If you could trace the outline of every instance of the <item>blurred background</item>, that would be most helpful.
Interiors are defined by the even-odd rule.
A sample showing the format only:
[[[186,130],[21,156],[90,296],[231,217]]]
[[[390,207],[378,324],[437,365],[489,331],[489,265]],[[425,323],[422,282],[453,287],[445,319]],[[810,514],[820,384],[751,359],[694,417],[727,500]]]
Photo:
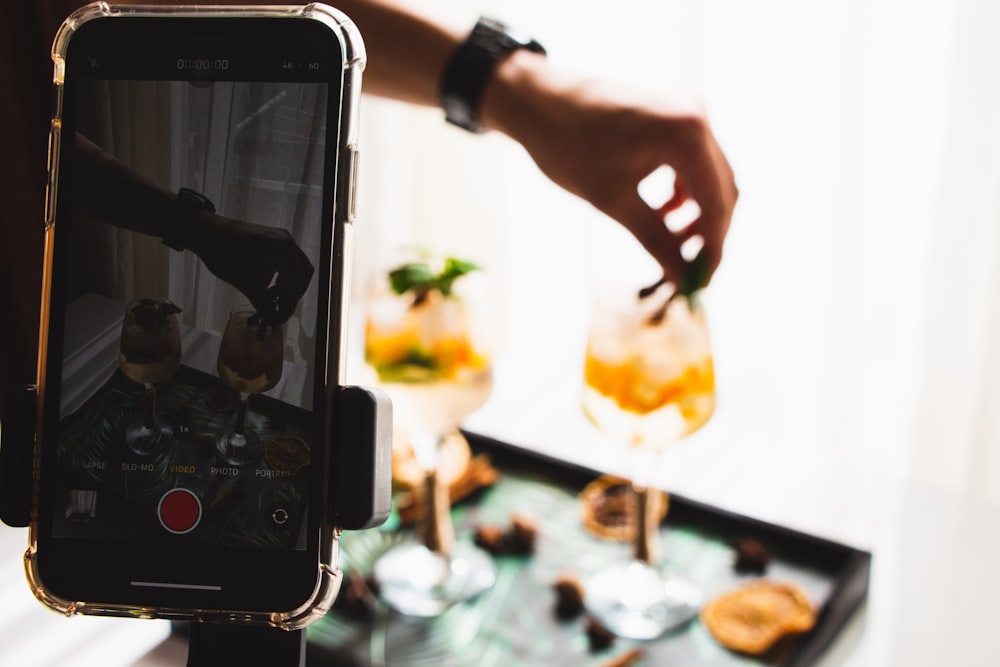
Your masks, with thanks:
[[[998,321],[1000,117],[1000,8],[984,0],[946,2],[856,1],[828,3],[667,0],[478,2],[426,1],[428,11],[458,22],[487,14],[527,28],[548,48],[553,65],[668,95],[689,94],[703,100],[717,137],[733,167],[741,193],[721,267],[705,296],[715,349],[719,399],[717,414],[689,447],[705,447],[734,436],[800,455],[813,453],[1000,503],[1000,450],[991,444],[998,434],[996,332]],[[578,417],[580,371],[592,284],[612,276],[634,275],[645,254],[618,225],[546,181],[520,147],[501,136],[472,137],[441,122],[441,113],[368,98],[363,109],[360,216],[357,226],[357,294],[383,251],[401,242],[416,242],[478,260],[491,270],[500,330],[497,388],[489,404],[467,424],[526,445],[561,446],[544,440]],[[545,387],[544,402],[528,387]]]

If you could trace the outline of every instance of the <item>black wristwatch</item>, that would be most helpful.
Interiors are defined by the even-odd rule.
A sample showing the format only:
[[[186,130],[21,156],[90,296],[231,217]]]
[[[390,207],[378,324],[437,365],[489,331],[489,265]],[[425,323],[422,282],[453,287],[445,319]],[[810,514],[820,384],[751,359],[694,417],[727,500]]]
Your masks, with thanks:
[[[200,212],[204,211],[215,213],[216,209],[213,203],[205,195],[183,186],[178,192],[175,204],[168,217],[162,236],[162,243],[175,250],[181,251],[186,248],[181,239],[190,238],[189,228],[195,216]]]
[[[482,95],[488,81],[498,63],[514,51],[524,49],[545,55],[545,48],[532,38],[517,34],[508,26],[496,20],[481,18],[465,41],[452,54],[445,67],[441,84],[441,105],[445,112],[447,121],[472,132],[482,132],[479,120],[479,109]]]

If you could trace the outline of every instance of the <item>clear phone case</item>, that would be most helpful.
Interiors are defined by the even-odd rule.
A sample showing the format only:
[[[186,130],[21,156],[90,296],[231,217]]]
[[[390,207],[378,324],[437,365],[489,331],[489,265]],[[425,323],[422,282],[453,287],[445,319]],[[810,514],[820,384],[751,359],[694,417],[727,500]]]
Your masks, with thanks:
[[[53,115],[49,140],[49,184],[46,195],[45,222],[46,231],[41,333],[44,350],[49,324],[57,179],[59,168],[66,58],[71,40],[79,28],[90,21],[118,17],[259,17],[320,22],[340,43],[343,62],[342,110],[338,150],[350,159],[339,159],[334,224],[345,225],[351,220],[357,131],[357,118],[361,87],[361,75],[366,63],[364,43],[354,23],[338,9],[317,3],[300,6],[130,6],[96,2],[78,9],[64,21],[54,40],[51,55],[54,65]],[[296,609],[268,612],[250,612],[233,609],[192,609],[96,603],[84,600],[68,600],[53,595],[40,580],[38,560],[38,540],[40,528],[36,509],[29,528],[29,546],[24,557],[27,577],[33,593],[45,605],[65,615],[84,614],[140,618],[180,619],[193,621],[262,624],[289,630],[303,627],[326,614],[337,595],[342,579],[339,563],[339,528],[324,525],[320,541],[318,584],[311,598]],[[43,355],[38,374],[38,406],[34,461],[36,475],[34,495],[37,503],[37,472],[40,467],[44,400],[45,362]],[[331,347],[341,344],[338,332],[330,332]],[[327,377],[327,382],[341,384],[344,378]],[[335,300],[330,307],[344,309]]]

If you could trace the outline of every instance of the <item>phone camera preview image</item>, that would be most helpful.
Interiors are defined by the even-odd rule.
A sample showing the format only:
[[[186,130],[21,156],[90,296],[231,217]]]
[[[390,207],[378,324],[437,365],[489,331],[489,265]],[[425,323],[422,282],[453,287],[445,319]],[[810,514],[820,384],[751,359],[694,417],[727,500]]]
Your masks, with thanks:
[[[271,549],[304,549],[314,422],[315,358],[325,338],[316,270],[321,261],[326,84],[314,83],[134,81],[87,79],[77,81],[77,123],[65,307],[53,320],[62,323],[62,374],[59,390],[58,474],[54,536],[147,541],[188,540],[214,546]],[[181,201],[177,193],[188,188],[204,197],[204,207]],[[114,186],[113,198],[100,189]]]
[[[68,492],[68,501],[66,507],[65,518],[71,521],[82,523],[88,523],[96,518],[97,514],[97,505],[98,491],[90,489],[70,489]]]

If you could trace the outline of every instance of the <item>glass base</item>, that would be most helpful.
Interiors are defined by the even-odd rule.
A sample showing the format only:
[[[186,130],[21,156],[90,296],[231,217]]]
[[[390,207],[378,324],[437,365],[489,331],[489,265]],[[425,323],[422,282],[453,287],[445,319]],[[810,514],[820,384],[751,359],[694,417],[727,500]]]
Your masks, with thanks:
[[[657,568],[637,561],[609,567],[597,573],[588,580],[585,586],[585,608],[606,627],[620,637],[635,639],[654,639],[669,630],[689,622],[698,612],[703,600],[702,594],[693,584],[682,578],[661,573]]]
[[[156,453],[170,443],[173,438],[173,430],[171,424],[164,419],[160,419],[152,428],[146,426],[142,420],[131,423],[125,428],[124,439],[126,446],[137,455],[146,456]]]
[[[216,436],[216,450],[219,457],[228,464],[239,467],[256,463],[260,458],[262,451],[262,442],[259,435],[250,431],[240,434],[236,433],[234,427],[230,426],[221,430]]]
[[[455,604],[475,597],[493,586],[496,579],[496,567],[491,557],[484,551],[468,543],[456,543],[450,556],[441,555],[418,543],[396,546],[381,556],[374,565],[374,576],[378,583],[380,597],[396,610],[409,616],[430,617],[439,615]]]

